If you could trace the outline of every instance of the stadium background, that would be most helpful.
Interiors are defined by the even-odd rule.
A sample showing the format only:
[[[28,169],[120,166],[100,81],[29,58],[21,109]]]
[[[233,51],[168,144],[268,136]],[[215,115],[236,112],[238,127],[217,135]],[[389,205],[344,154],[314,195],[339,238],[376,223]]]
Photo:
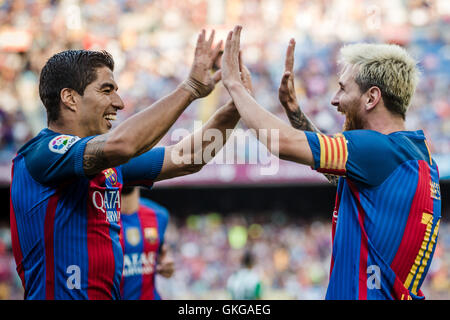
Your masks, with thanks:
[[[351,0],[320,1],[314,0],[283,1],[267,0],[168,0],[162,1],[122,0],[50,1],[0,1],[0,299],[22,299],[23,294],[11,250],[9,223],[9,191],[11,160],[20,147],[46,125],[46,116],[37,90],[39,71],[50,55],[68,48],[105,49],[113,54],[116,62],[115,76],[126,107],[119,115],[121,121],[173,90],[188,73],[192,60],[196,35],[203,28],[217,30],[217,39],[224,39],[227,31],[237,24],[243,25],[242,43],[245,61],[252,73],[256,99],[269,110],[287,121],[277,98],[277,90],[283,69],[285,50],[290,37],[296,38],[295,67],[297,94],[303,109],[324,133],[336,133],[342,128],[343,119],[329,104],[337,83],[335,58],[341,44],[362,41],[397,43],[407,48],[420,62],[422,76],[407,117],[407,129],[424,129],[440,169],[443,218],[436,251],[423,291],[429,299],[450,299],[450,226],[448,222],[450,175],[450,6],[449,0],[383,0],[379,1]],[[172,279],[157,279],[161,294],[167,299],[229,299],[224,286],[229,275],[239,268],[241,255],[248,248],[256,255],[256,270],[260,273],[264,286],[264,299],[323,299],[327,285],[331,248],[331,217],[336,189],[309,168],[280,161],[277,176],[262,176],[259,171],[266,165],[257,155],[259,143],[249,135],[236,145],[237,164],[211,164],[195,175],[158,183],[143,194],[166,206],[172,215],[165,239],[175,257],[176,273]],[[195,120],[205,121],[228,96],[219,84],[212,95],[192,104],[162,140],[161,145],[176,143],[176,129],[193,130]]]

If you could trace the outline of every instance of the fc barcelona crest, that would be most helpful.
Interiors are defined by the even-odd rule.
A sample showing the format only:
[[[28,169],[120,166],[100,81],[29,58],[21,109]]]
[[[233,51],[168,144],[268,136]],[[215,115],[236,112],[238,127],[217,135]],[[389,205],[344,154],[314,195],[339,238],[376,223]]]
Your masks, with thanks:
[[[135,227],[130,227],[132,228],[127,228],[126,233],[126,239],[129,244],[133,246],[135,246],[140,242],[141,238],[140,234],[139,229]]]
[[[105,176],[107,181],[112,185],[110,186],[115,186],[117,183],[117,176],[115,171],[111,168],[104,170],[103,172]]]
[[[144,236],[147,241],[153,244],[154,243],[158,240],[158,233],[156,228],[152,227],[148,228],[144,228]]]

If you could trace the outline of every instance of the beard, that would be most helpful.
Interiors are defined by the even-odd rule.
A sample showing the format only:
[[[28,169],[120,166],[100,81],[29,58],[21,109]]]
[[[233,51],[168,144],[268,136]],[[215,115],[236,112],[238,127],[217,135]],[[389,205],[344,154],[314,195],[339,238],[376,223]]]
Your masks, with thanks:
[[[365,121],[359,116],[357,108],[351,108],[349,111],[345,112],[345,122],[343,127],[343,131],[357,130],[364,129],[365,125]]]

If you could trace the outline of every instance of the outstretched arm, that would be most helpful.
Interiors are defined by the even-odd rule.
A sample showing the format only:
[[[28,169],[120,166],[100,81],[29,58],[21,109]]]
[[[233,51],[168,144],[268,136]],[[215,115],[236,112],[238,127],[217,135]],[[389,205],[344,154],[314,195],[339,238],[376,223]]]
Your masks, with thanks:
[[[131,159],[151,149],[164,135],[192,101],[207,95],[213,90],[215,85],[220,79],[220,72],[211,76],[211,70],[220,50],[221,42],[212,48],[214,37],[214,30],[207,40],[204,29],[198,36],[193,64],[188,79],[179,85],[176,90],[167,96],[159,100],[152,105],[124,121],[109,133],[97,136],[87,143],[83,157],[83,165],[86,175],[93,175],[105,169],[125,163]]]
[[[165,148],[165,153],[163,165],[160,173],[155,181],[158,181],[197,172],[212,159],[223,147],[229,137],[229,129],[233,129],[239,120],[240,116],[232,100],[218,109],[202,128],[186,137],[176,144]],[[243,65],[241,57],[239,60],[241,73],[241,79],[247,91],[253,94],[250,71]]]
[[[294,62],[295,40],[291,38],[286,53],[285,64],[285,68],[279,89],[279,99],[292,126],[297,129],[305,131],[311,131],[320,133],[320,131],[301,110],[296,97],[294,81],[294,74],[293,70]],[[328,174],[324,174],[331,184],[337,185],[338,177]]]
[[[291,127],[260,106],[251,96],[244,87],[240,80],[239,73],[238,55],[239,51],[241,26],[237,26],[227,37],[222,63],[222,74],[223,82],[230,94],[243,120],[248,127],[255,130],[258,138],[273,154],[278,156],[283,159],[289,160],[308,165],[313,166],[314,164],[313,156],[304,132]],[[278,135],[267,134],[267,139],[262,139],[260,133],[266,131],[276,130]],[[272,141],[278,137],[277,141]]]

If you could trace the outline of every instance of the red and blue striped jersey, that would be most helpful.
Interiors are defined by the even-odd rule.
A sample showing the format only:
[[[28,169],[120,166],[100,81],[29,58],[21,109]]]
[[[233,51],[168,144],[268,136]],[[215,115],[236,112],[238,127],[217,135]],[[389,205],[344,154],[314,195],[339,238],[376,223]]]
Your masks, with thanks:
[[[441,202],[438,167],[429,151],[423,131],[401,131],[386,135],[370,130],[354,130],[331,136],[309,132],[305,132],[314,157],[314,169],[320,172],[343,176],[339,179],[332,221],[332,252],[329,284],[325,299],[423,299],[424,296],[420,289],[431,263],[436,246],[441,214]]]
[[[123,214],[121,221],[122,227],[120,237],[121,242],[124,252],[124,267],[121,288],[122,298],[126,300],[160,300],[161,298],[155,287],[156,265],[163,241],[166,228],[168,223],[169,215],[167,209],[148,199],[142,198],[138,211],[132,214]]]
[[[10,215],[12,246],[18,272],[23,284],[25,299],[120,299],[120,283],[123,267],[123,253],[119,238],[120,228],[120,195],[123,184],[144,184],[150,186],[161,170],[164,157],[164,148],[157,148],[133,159],[124,165],[104,170],[95,176],[86,176],[83,167],[83,155],[86,144],[92,137],[81,138],[57,133],[45,128],[40,133],[21,148],[13,161],[10,203]]]

